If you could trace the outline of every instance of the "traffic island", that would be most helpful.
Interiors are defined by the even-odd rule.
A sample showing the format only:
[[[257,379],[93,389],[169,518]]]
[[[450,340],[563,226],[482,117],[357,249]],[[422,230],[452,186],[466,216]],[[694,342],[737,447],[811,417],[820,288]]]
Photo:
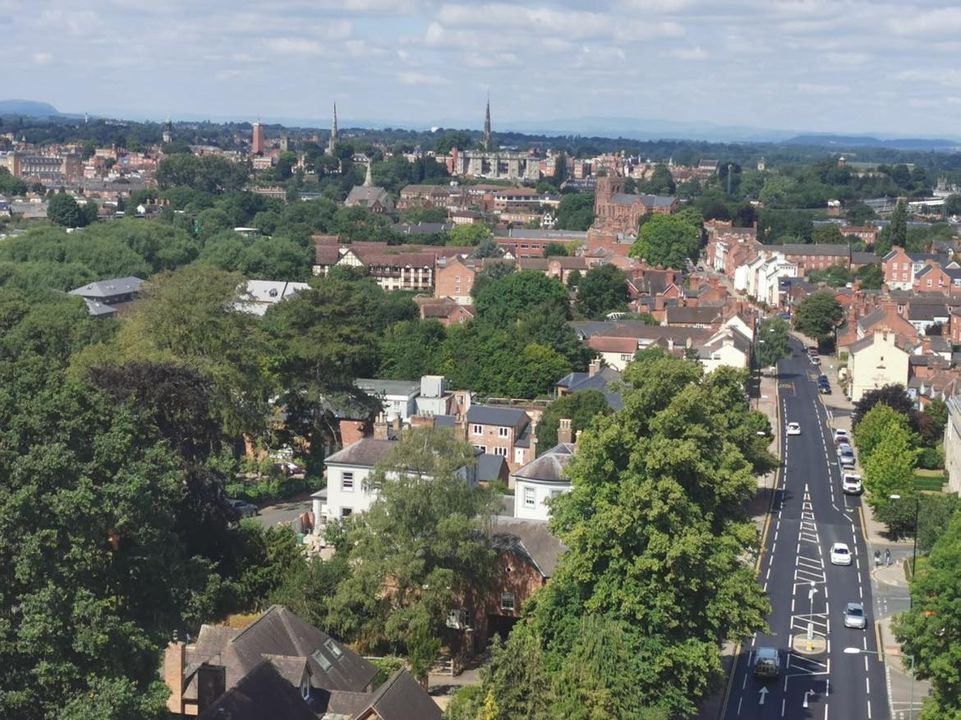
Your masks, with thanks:
[[[811,656],[823,654],[826,650],[827,645],[826,638],[819,635],[814,635],[811,637],[806,633],[793,635],[791,649],[798,654]]]

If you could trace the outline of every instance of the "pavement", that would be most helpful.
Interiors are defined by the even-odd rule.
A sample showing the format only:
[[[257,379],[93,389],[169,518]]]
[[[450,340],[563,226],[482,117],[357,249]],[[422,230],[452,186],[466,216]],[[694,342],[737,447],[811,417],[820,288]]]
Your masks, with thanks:
[[[305,493],[294,498],[261,508],[259,513],[255,518],[264,528],[269,528],[279,524],[292,524],[303,512],[312,510],[312,504],[309,493]]]

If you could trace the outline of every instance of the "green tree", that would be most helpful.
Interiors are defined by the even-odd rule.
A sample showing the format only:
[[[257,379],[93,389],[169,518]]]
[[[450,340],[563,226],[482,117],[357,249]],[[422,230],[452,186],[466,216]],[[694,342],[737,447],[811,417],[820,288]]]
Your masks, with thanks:
[[[484,241],[492,238],[493,234],[488,226],[480,223],[455,225],[448,233],[448,239],[447,244],[455,246],[471,247],[479,245]]]
[[[565,395],[550,403],[545,409],[537,426],[538,448],[542,451],[549,450],[558,443],[557,433],[560,419],[564,418],[572,420],[572,430],[575,434],[588,428],[597,416],[609,415],[612,411],[604,394],[597,390],[588,390]]]
[[[547,394],[556,382],[570,371],[570,362],[554,348],[532,342],[523,346],[519,356],[507,370],[506,388],[510,397],[531,398]]]
[[[812,242],[815,244],[843,244],[847,242],[847,239],[841,232],[838,225],[832,223],[815,226],[812,232]]]
[[[843,309],[832,293],[828,292],[817,292],[803,299],[793,317],[794,327],[797,331],[821,341],[832,334],[843,317]]]
[[[626,273],[612,264],[605,264],[590,268],[577,285],[576,308],[580,315],[588,318],[597,319],[604,317],[609,312],[626,309],[629,298],[627,279]]]
[[[908,418],[882,402],[878,402],[859,421],[854,430],[854,437],[855,443],[861,455],[862,465],[871,456],[884,437],[895,429],[910,432]]]
[[[961,626],[957,609],[961,601],[961,587],[958,582],[958,568],[961,564],[961,513],[956,512],[944,533],[934,546],[925,562],[920,563],[910,585],[912,608],[895,619],[894,631],[906,654],[913,655],[915,672],[919,678],[932,680],[932,693],[926,700],[921,716],[927,720],[957,718],[961,713]]]
[[[654,168],[651,177],[642,184],[643,191],[648,193],[669,195],[673,195],[677,189],[672,175],[670,171],[665,165],[658,163]]]
[[[791,352],[789,343],[790,339],[788,323],[779,317],[771,316],[762,321],[759,325],[757,331],[757,358],[759,365],[763,367],[774,366],[780,359],[790,356]]]
[[[570,256],[571,254],[568,249],[563,243],[553,242],[547,245],[544,250],[544,257],[550,257],[557,256],[561,257]]]
[[[595,197],[593,193],[571,193],[562,196],[555,218],[555,227],[560,230],[586,231],[594,222],[594,209]]]
[[[907,220],[907,207],[904,201],[899,200],[890,218],[888,225],[883,228],[876,244],[875,251],[881,257],[888,253],[892,246],[906,247],[908,239]]]
[[[916,424],[914,420],[914,408],[911,400],[908,396],[903,385],[893,384],[867,391],[855,404],[852,419],[852,424],[855,432],[859,423],[875,405],[882,403],[899,413],[907,417],[911,423],[911,428],[915,429]]]
[[[62,192],[54,195],[48,202],[47,218],[58,225],[64,227],[73,228],[86,226],[91,221],[73,197]]]
[[[884,278],[883,273],[883,269],[879,263],[875,263],[863,266],[856,271],[855,276],[860,282],[862,289],[873,289],[878,290],[882,287]]]
[[[914,473],[919,453],[914,444],[912,432],[901,424],[890,423],[887,427],[886,432],[874,446],[864,464],[864,485],[867,492],[867,501],[878,513],[879,519],[886,522],[885,511],[892,503],[889,496],[896,494],[901,496],[901,503],[913,504],[916,494],[914,483]],[[906,528],[900,527],[890,527],[892,523],[888,522],[891,532],[900,533]]]
[[[953,194],[945,198],[944,209],[945,216],[955,216],[961,214],[961,194]]]
[[[653,265],[681,269],[685,267],[687,261],[695,259],[699,252],[701,235],[699,226],[689,218],[680,214],[670,215],[657,214],[650,217],[641,227],[638,238],[633,245],[630,252],[631,256],[643,259]]]
[[[394,379],[417,379],[426,374],[436,373],[442,360],[441,350],[446,336],[445,328],[436,320],[411,320],[397,323],[388,328],[381,344],[379,377]]]
[[[845,210],[845,215],[847,220],[851,225],[858,226],[863,226],[869,221],[876,218],[876,213],[871,207],[861,202],[856,202],[847,206]]]
[[[551,528],[569,549],[561,558],[550,584],[539,594],[533,611],[533,625],[553,665],[572,654],[577,644],[582,617],[602,615],[619,626],[632,628],[625,653],[642,672],[634,678],[635,702],[662,705],[673,716],[694,712],[699,697],[713,686],[720,673],[719,640],[747,636],[763,625],[767,602],[742,554],[756,550],[757,532],[743,514],[743,504],[754,492],[753,468],[744,452],[758,440],[751,426],[753,416],[743,390],[744,374],[734,372],[704,378],[696,361],[678,360],[658,350],[641,352],[625,373],[624,410],[600,419],[581,436],[578,455],[568,467],[574,488],[553,503]]]
[[[490,494],[462,478],[462,468],[473,468],[473,449],[449,430],[440,428],[422,428],[406,431],[383,463],[377,466],[368,481],[379,490],[379,497],[371,507],[348,531],[346,544],[351,575],[339,585],[332,601],[332,619],[340,631],[366,649],[385,648],[410,652],[417,643],[442,638],[446,616],[456,597],[461,602],[484,590],[493,570],[494,554],[485,530],[491,514]]]
[[[560,317],[570,318],[570,306],[566,289],[557,279],[549,278],[537,271],[522,271],[513,273],[492,282],[484,284],[474,295],[478,315],[486,321],[500,327],[508,327],[538,306],[545,306]]]

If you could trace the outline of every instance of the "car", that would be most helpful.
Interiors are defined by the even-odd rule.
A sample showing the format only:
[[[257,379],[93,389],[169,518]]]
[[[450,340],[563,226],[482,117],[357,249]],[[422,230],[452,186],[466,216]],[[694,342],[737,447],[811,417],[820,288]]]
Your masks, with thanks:
[[[818,382],[818,390],[820,394],[831,394],[832,392],[830,385],[826,382],[822,383]]]
[[[789,312],[781,312],[777,314],[779,318],[786,321],[790,321],[791,317],[791,313]]]
[[[833,431],[833,437],[835,444],[840,444],[841,442],[848,443],[850,442],[849,434],[847,430],[839,428],[835,428]]]
[[[848,602],[845,606],[843,613],[843,623],[845,628],[866,629],[866,618],[863,604],[858,602]]]
[[[820,364],[820,360],[819,356],[815,355],[810,355],[810,360],[812,364],[812,365],[819,366]]]
[[[849,547],[845,543],[837,542],[830,547],[830,560],[831,564],[844,566],[851,565],[851,553]]]
[[[863,489],[861,478],[859,475],[847,473],[843,475],[842,482],[842,491],[846,494],[860,495]]]
[[[787,435],[801,435],[801,428],[799,423],[795,422],[788,422],[787,425]]]
[[[255,516],[259,514],[259,508],[251,503],[238,499],[228,499],[227,502],[238,514],[242,518]]]
[[[777,678],[780,673],[780,656],[778,650],[772,647],[758,647],[755,653],[753,672],[754,676],[762,679]]]
[[[854,468],[856,464],[856,459],[853,451],[849,445],[839,448],[838,456],[839,462],[842,468]]]
[[[817,345],[813,345],[815,346],[809,346],[807,349],[808,354],[811,355],[811,354],[815,355],[819,354],[819,349]]]

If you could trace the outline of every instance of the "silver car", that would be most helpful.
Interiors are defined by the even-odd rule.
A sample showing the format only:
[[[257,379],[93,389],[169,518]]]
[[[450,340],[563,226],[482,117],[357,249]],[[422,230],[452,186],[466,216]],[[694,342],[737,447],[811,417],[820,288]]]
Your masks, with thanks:
[[[866,629],[866,619],[863,604],[856,602],[850,602],[846,604],[843,615],[843,623],[846,628],[862,629]]]

